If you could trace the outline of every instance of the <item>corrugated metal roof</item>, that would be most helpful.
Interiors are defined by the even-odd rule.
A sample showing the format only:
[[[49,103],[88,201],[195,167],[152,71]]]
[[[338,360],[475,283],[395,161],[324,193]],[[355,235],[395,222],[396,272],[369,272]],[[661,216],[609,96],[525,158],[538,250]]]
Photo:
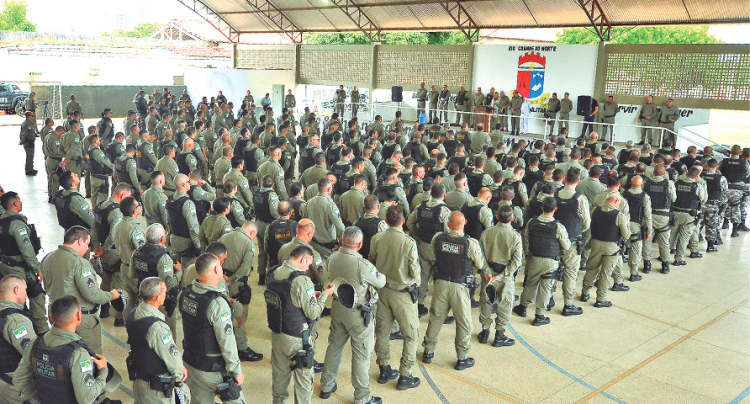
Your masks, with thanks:
[[[750,23],[750,1],[744,0],[599,0],[605,15],[613,26],[724,23]],[[479,29],[554,27],[590,27],[589,18],[576,0],[459,0]],[[358,5],[381,31],[421,30],[426,31],[455,30],[457,26],[439,0],[349,0],[351,4]],[[301,32],[356,32],[360,30],[334,2],[345,4],[345,0],[257,0],[261,6],[268,1],[293,22]],[[243,0],[197,0],[224,18],[238,33],[260,33],[280,32],[279,28],[263,13],[252,8]]]

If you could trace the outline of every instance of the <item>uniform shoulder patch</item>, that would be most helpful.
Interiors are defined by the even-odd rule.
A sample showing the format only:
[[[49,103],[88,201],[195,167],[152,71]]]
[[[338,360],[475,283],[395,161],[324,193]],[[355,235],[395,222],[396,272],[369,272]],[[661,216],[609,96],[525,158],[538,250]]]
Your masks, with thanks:
[[[168,264],[164,264],[163,267],[163,272],[172,272],[172,265]]]
[[[310,286],[306,288],[306,292],[308,296],[314,296],[315,290],[314,291],[314,286]]]
[[[24,336],[28,335],[28,331],[25,326],[21,326],[13,331],[14,338],[18,340],[19,339],[23,338]]]
[[[91,360],[88,360],[80,362],[80,368],[82,373],[91,371],[93,368]]]
[[[91,270],[90,268],[84,268],[81,273],[81,274],[84,278],[89,277],[92,275]]]
[[[375,266],[371,266],[370,270],[369,268],[369,273],[374,276],[379,276],[379,273],[376,267]]]
[[[26,236],[28,233],[25,227],[24,227],[20,229],[19,230],[19,235],[22,236]]]
[[[217,288],[219,292],[224,293],[226,292],[226,288],[225,284],[222,283],[218,285]]]
[[[82,210],[85,211],[89,209],[89,207],[87,203],[83,203],[81,207]]]
[[[165,345],[170,344],[173,340],[171,333],[171,332],[167,331],[164,335],[161,336],[162,343]]]
[[[317,266],[321,265],[322,261],[323,260],[319,257],[315,258],[314,259],[314,264]]]
[[[222,312],[220,315],[220,320],[223,322],[230,320],[231,317],[229,312]]]

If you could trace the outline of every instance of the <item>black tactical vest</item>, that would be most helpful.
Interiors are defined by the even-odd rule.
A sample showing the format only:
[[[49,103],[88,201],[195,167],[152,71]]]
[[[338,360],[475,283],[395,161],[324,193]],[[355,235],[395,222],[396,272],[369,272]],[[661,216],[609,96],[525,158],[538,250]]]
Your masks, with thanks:
[[[129,156],[123,159],[119,159],[114,163],[115,167],[115,177],[118,183],[124,183],[129,184],[132,186],[137,185],[132,183],[128,170],[127,171],[128,162],[134,160],[134,158]]]
[[[421,164],[424,160],[422,155],[421,154],[421,143],[419,142],[410,142],[409,141],[408,146],[411,151],[411,155],[412,159],[414,159],[417,164]]]
[[[71,212],[70,207],[72,200],[73,194],[69,194],[65,196],[61,195],[65,190],[60,190],[55,196],[55,205],[57,217],[59,225],[67,231],[70,228],[77,225],[81,226],[89,230],[91,230],[90,226],[82,219],[77,215]]]
[[[419,239],[424,242],[430,243],[435,234],[444,230],[444,223],[440,221],[440,214],[444,208],[448,207],[442,202],[436,206],[432,207],[428,207],[426,201],[417,208],[417,219],[419,227]]]
[[[298,223],[297,221],[286,219],[278,219],[271,223],[268,228],[268,238],[266,241],[266,248],[268,255],[269,267],[271,267],[279,264],[278,253],[282,246],[292,241],[292,240],[296,235]]]
[[[191,238],[189,231],[187,221],[183,214],[183,205],[191,198],[184,196],[176,200],[175,200],[173,195],[166,201],[166,209],[167,211],[172,234],[180,237],[187,238]]]
[[[193,202],[196,208],[196,215],[199,223],[203,222],[207,216],[210,210],[211,206],[210,202],[202,200],[198,200],[193,197],[194,191],[196,188],[200,188],[199,186],[192,184],[188,192],[188,195]]]
[[[269,202],[270,196],[273,191],[269,189],[265,189],[267,190],[256,192],[253,196],[253,200],[254,210],[259,220],[268,223],[272,223],[275,219],[270,212],[270,204]]]
[[[121,146],[122,144],[118,142],[113,142],[106,146],[105,152],[110,161],[113,163],[123,154],[118,150],[118,146]]]
[[[410,205],[414,198],[418,193],[418,188],[423,185],[423,181],[419,180],[420,181],[411,181],[406,184],[403,189],[407,199],[408,204]]]
[[[209,323],[207,316],[207,308],[212,301],[219,299],[227,299],[217,291],[209,291],[203,294],[195,293],[191,285],[184,288],[180,296],[179,307],[183,320],[184,338],[183,343],[184,349],[183,360],[192,367],[205,372],[220,372],[226,368],[226,364],[221,354],[221,350],[215,335],[213,325]],[[226,321],[226,326],[232,327],[231,321]],[[227,305],[230,306],[227,300]]]
[[[137,153],[136,151],[137,161],[137,167],[143,170],[145,170],[149,173],[153,172],[155,166],[148,157],[147,153],[145,152],[145,148],[148,143],[144,141],[136,147]]]
[[[375,188],[374,195],[378,197],[378,199],[381,203],[385,201],[392,201],[396,199],[395,192],[398,185],[393,183],[384,183]]]
[[[463,143],[467,148],[467,151],[470,145],[470,138],[469,140],[470,135],[468,131],[457,131],[455,134],[455,139],[459,142]]]
[[[119,203],[114,202],[103,208],[102,206],[106,200],[99,204],[96,211],[94,215],[95,221],[95,225],[99,241],[102,246],[110,234],[111,228],[110,224],[107,219],[110,213],[115,210],[119,210],[120,206]]]
[[[634,173],[636,167],[632,166],[627,166],[623,164],[618,167],[618,175],[621,177]]]
[[[519,187],[522,182],[520,181],[515,180],[509,183],[509,184],[511,188],[512,188],[514,192],[514,196],[511,202],[512,206],[516,206],[521,208],[522,209],[524,208],[522,198],[521,200],[520,194]]]
[[[450,138],[452,139],[446,139],[443,141],[443,145],[445,149],[446,153],[446,156],[449,158],[454,157],[458,143],[460,142],[454,138]]]
[[[591,227],[591,231],[592,239],[607,242],[619,242],[621,238],[620,230],[616,223],[620,211],[616,209],[606,212],[599,207],[597,207],[592,214]]]
[[[353,225],[357,227],[362,230],[363,236],[362,248],[358,251],[365,259],[369,258],[371,243],[373,236],[378,233],[378,225],[383,220],[378,217],[374,217],[366,218],[362,217],[356,221]]]
[[[434,276],[435,280],[443,280],[468,285],[467,279],[472,277],[474,270],[473,262],[469,256],[469,237],[465,235],[461,237],[455,237],[451,236],[447,233],[442,233],[436,237],[435,244],[436,268]]]
[[[135,265],[134,269],[138,282],[139,287],[143,280],[149,277],[158,277],[158,268],[157,266],[160,260],[168,251],[163,246],[152,244],[145,244],[134,251],[132,258]]]
[[[708,197],[707,201],[710,202],[716,203],[720,202],[722,196],[721,189],[721,180],[722,174],[715,172],[712,173],[704,172],[702,176],[706,183]]]
[[[341,159],[342,155],[343,147],[336,147],[335,145],[330,147],[326,150],[326,162],[329,167],[334,167],[335,163]]]
[[[256,158],[256,150],[259,148],[255,145],[253,145],[248,148],[243,150],[241,155],[243,156],[244,162],[244,167],[246,172],[256,173],[258,168],[258,161]]]
[[[543,222],[536,218],[532,218],[528,224],[529,246],[530,254],[536,257],[558,259],[561,257],[562,253],[559,241],[557,238],[558,221],[554,220],[550,222]]]
[[[0,362],[0,373],[6,374],[14,372],[18,366],[22,358],[22,356],[11,343],[4,338],[0,336],[0,358],[3,358]],[[21,314],[31,320],[30,315],[26,312],[20,309],[12,308],[6,308],[0,312],[0,330],[3,330],[7,321],[7,317],[13,314]]]
[[[299,155],[300,157],[299,161],[300,167],[300,172],[304,172],[306,169],[315,165],[315,158],[314,154],[315,146],[310,145],[310,147],[301,147]],[[246,168],[247,166],[247,157],[246,159]]]
[[[71,404],[76,404],[77,401],[73,387],[69,362],[74,351],[79,347],[88,349],[83,341],[79,340],[53,348],[48,347],[44,342],[44,338],[40,336],[32,346],[30,354],[33,376],[38,396],[42,403]],[[88,365],[95,369],[93,362]]]
[[[250,139],[241,137],[237,141],[234,148],[234,155],[239,156],[244,156],[244,154],[243,153]]]
[[[111,174],[112,170],[98,162],[97,160],[92,157],[88,161],[89,166],[93,175],[102,176],[106,176]]]
[[[645,206],[644,202],[645,198],[645,193],[634,194],[627,190],[622,195],[628,202],[630,221],[635,223],[642,224],[645,214]]]
[[[175,158],[175,160],[177,164],[179,172],[183,174],[188,175],[190,174],[190,169],[187,163],[187,156],[193,153],[178,153]]]
[[[564,199],[559,197],[559,191],[557,191],[555,197],[557,204],[557,210],[554,215],[555,219],[559,221],[566,229],[571,240],[577,239],[582,237],[583,220],[578,216],[579,198],[580,194],[576,192],[574,194],[570,199]]]
[[[467,175],[467,182],[470,194],[474,197],[478,197],[477,196],[482,187],[482,182],[484,178],[484,172],[476,173],[472,172]]]
[[[130,346],[131,350],[129,356],[132,363],[131,371],[135,373],[135,379],[140,380],[151,381],[155,376],[159,375],[170,374],[163,360],[157,355],[156,351],[149,347],[146,336],[151,325],[158,322],[166,323],[162,320],[156,317],[145,317],[135,321],[135,310],[132,310],[127,320],[126,327],[128,337],[127,342]]]
[[[441,143],[437,142],[430,141],[426,143],[426,147],[429,155],[430,154],[431,154],[433,150],[437,150],[440,144]]]
[[[459,156],[453,155],[455,156],[450,157],[448,161],[448,166],[450,166],[450,164],[456,163],[458,166],[460,170],[464,170],[466,167],[466,156]]]
[[[473,206],[469,206],[469,203],[465,203],[461,209],[461,212],[464,216],[467,222],[464,229],[465,234],[475,239],[479,240],[481,234],[485,229],[483,223],[479,220],[479,215],[481,208],[485,206],[483,203],[478,203]]]
[[[652,213],[656,215],[668,216],[672,206],[672,200],[669,191],[669,181],[665,179],[659,182],[647,181],[644,186],[644,190],[650,197],[652,208]]]
[[[283,333],[287,335],[300,338],[305,324],[308,324],[308,320],[302,309],[293,305],[291,297],[291,289],[292,281],[299,276],[305,276],[304,272],[298,271],[293,271],[286,280],[280,281],[276,281],[273,275],[275,270],[267,274],[268,283],[264,296],[266,303],[268,324],[271,331],[278,334]]]
[[[387,160],[391,158],[396,149],[397,143],[392,143],[394,144],[385,144],[382,148],[381,155],[383,159],[383,161]]]
[[[291,200],[289,201],[292,207],[292,213],[290,217],[290,219],[297,221],[297,222],[301,220],[302,218],[301,210],[301,206],[305,203],[305,201],[299,200]]]
[[[738,158],[728,158],[723,160],[719,168],[722,175],[726,178],[728,183],[733,183],[744,182],[747,177],[748,173],[747,163],[746,160]]]
[[[696,193],[698,186],[698,182],[688,182],[683,180],[679,180],[675,183],[676,193],[676,199],[673,206],[674,210],[677,211],[688,213],[692,216],[695,216],[700,208],[700,201]]]

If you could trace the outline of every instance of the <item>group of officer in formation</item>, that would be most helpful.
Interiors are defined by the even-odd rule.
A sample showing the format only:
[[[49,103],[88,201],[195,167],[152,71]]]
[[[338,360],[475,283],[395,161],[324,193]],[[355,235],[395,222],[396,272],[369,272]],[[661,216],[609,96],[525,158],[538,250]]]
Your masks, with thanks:
[[[575,301],[578,273],[585,270],[579,301],[586,302],[596,287],[594,308],[611,307],[608,291],[624,291],[652,270],[652,244],[657,244],[661,273],[686,263],[683,257],[700,258],[699,238],[704,236],[710,253],[722,243],[721,229],[732,226],[732,238],[745,230],[750,150],[734,146],[726,159],[707,146],[700,155],[692,145],[685,155],[667,140],[655,151],[648,142],[639,149],[631,142],[618,153],[593,131],[588,139],[551,136],[548,141],[506,139],[500,129],[487,133],[479,122],[472,131],[465,121],[457,131],[439,123],[406,125],[398,113],[386,128],[380,115],[366,127],[335,113],[324,123],[306,109],[299,122],[294,118],[294,97],[290,93],[277,120],[269,101],[258,114],[249,91],[237,116],[223,95],[201,102],[196,112],[186,92],[178,98],[166,92],[147,101],[143,90],[135,98],[136,105],[147,103],[147,116],[141,105],[125,119],[122,132],[115,131],[111,111],[105,108],[98,123],[83,129],[79,106],[60,127],[48,118],[39,134],[46,159],[49,197],[64,233],[63,244],[40,261],[37,231],[23,214],[22,194],[0,191],[0,247],[2,254],[0,289],[0,402],[109,402],[104,396],[118,380],[102,353],[101,318],[115,316],[115,326],[126,326],[131,351],[127,363],[136,403],[213,402],[217,395],[223,403],[245,403],[241,361],[260,361],[264,356],[249,348],[246,330],[252,291],[248,275],[256,268],[272,333],[272,402],[285,403],[293,379],[295,403],[311,402],[313,375],[320,371],[321,399],[335,392],[344,345],[351,340],[355,403],[381,403],[370,388],[369,369],[371,354],[376,352],[380,385],[395,379],[400,391],[421,385],[413,371],[417,358],[420,317],[430,315],[420,360],[431,363],[442,325],[456,323],[456,371],[474,366],[470,352],[473,309],[479,308],[478,343],[488,343],[494,320],[493,347],[514,346],[506,332],[512,313],[526,318],[528,306],[534,305],[533,326],[549,324],[556,284],[562,283],[563,317],[583,314]],[[323,362],[316,362],[315,350],[320,316],[330,315],[330,332]],[[398,369],[391,367],[390,340],[404,340]],[[33,111],[29,111],[20,136],[36,131]],[[514,294],[519,272],[525,277],[520,298]],[[182,351],[175,341],[180,322],[184,339]]]

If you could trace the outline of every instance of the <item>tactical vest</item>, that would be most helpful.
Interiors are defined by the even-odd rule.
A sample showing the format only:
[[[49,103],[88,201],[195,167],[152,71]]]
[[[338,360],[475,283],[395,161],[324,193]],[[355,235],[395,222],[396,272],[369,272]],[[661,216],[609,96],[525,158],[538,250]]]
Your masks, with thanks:
[[[467,148],[467,151],[470,143],[469,135],[469,132],[467,131],[457,131],[455,134],[455,139],[459,142],[463,143]]]
[[[65,196],[61,195],[65,190],[60,190],[55,196],[55,205],[57,217],[59,225],[67,231],[70,228],[77,225],[81,226],[89,230],[91,230],[90,226],[82,219],[77,215],[71,212],[70,207],[73,195],[72,193]]]
[[[634,173],[636,167],[632,166],[627,166],[623,164],[618,167],[618,174],[621,178],[628,175]]]
[[[411,155],[412,159],[414,159],[417,164],[421,164],[424,160],[422,155],[421,154],[421,143],[419,142],[410,142],[409,141],[408,146],[411,151]]]
[[[528,209],[529,213],[529,217],[534,218],[542,214],[543,212],[543,201],[541,201],[536,197],[534,198],[529,203],[529,204],[526,209]]]
[[[255,145],[253,145],[248,148],[243,150],[241,155],[243,156],[244,162],[244,168],[246,172],[256,173],[258,168],[258,161],[256,157],[256,150],[259,148]]]
[[[579,200],[580,195],[577,191],[570,199],[564,199],[559,197],[559,191],[557,191],[555,197],[557,204],[557,209],[554,215],[555,219],[559,221],[566,229],[571,240],[580,238],[582,235],[583,220],[578,216]]]
[[[728,158],[723,160],[719,168],[722,175],[726,178],[728,183],[733,183],[744,182],[748,175],[748,169],[746,160],[738,158]]]
[[[5,374],[14,372],[18,366],[22,358],[22,356],[11,343],[7,341],[4,337],[0,337],[0,358],[3,358],[0,362],[0,373]],[[0,312],[0,331],[3,330],[7,321],[7,317],[13,314],[21,314],[31,320],[30,315],[26,312],[20,309],[12,308],[6,308]]]
[[[179,172],[186,175],[190,175],[190,169],[187,163],[187,159],[188,155],[193,155],[196,159],[196,168],[200,162],[200,161],[196,156],[194,151],[189,153],[180,153],[176,155],[175,160],[177,164]]]
[[[118,145],[122,144],[118,142],[113,142],[109,144],[108,144],[105,150],[105,152],[110,161],[113,163],[123,154],[118,150]]]
[[[665,179],[659,182],[647,181],[644,187],[644,192],[648,194],[650,198],[652,207],[652,214],[664,216],[668,216],[672,206],[672,201],[671,196],[669,193],[669,181]]]
[[[397,199],[395,191],[398,186],[397,184],[389,183],[384,183],[375,188],[374,195],[378,197],[378,199],[381,203],[385,201],[392,201]]]
[[[42,403],[71,404],[77,403],[71,377],[70,360],[74,351],[79,347],[88,349],[83,341],[79,340],[53,348],[48,347],[41,335],[32,345],[30,355],[32,371],[37,393]],[[89,365],[94,369],[94,364],[90,361]]]
[[[167,323],[156,317],[150,316],[135,320],[135,310],[132,310],[127,320],[126,327],[128,337],[127,342],[130,346],[131,350],[128,356],[132,362],[130,371],[135,373],[135,379],[140,380],[151,381],[155,376],[159,375],[170,374],[165,363],[158,355],[154,349],[150,348],[147,339],[147,335],[149,328],[155,323],[160,322]]]
[[[190,238],[190,235],[187,221],[183,214],[183,205],[191,198],[184,196],[176,200],[175,200],[174,195],[168,199],[166,203],[166,209],[167,211],[172,234],[184,238]]]
[[[633,150],[623,149],[619,152],[617,159],[617,163],[620,165],[625,165],[628,160],[632,151]]]
[[[461,284],[468,285],[474,271],[473,261],[469,258],[469,249],[470,241],[468,236],[457,237],[451,236],[447,233],[442,233],[436,237],[435,244],[436,270],[434,276],[435,280],[443,280]]]
[[[432,207],[428,207],[426,201],[417,208],[417,219],[419,226],[419,239],[426,243],[430,243],[435,234],[444,230],[444,223],[440,221],[440,214],[444,208],[448,206],[441,202],[436,206]]]
[[[449,158],[454,157],[458,143],[460,142],[454,138],[450,138],[452,139],[446,139],[443,141],[443,145],[446,152],[446,156]]]
[[[411,181],[407,183],[403,188],[408,203],[410,206],[414,198],[418,193],[419,187],[423,185],[423,181],[419,180],[420,181]]]
[[[643,156],[639,158],[639,162],[641,162],[649,166],[652,164],[653,160],[653,154],[647,156]]]
[[[134,269],[138,282],[139,287],[143,280],[149,277],[158,277],[158,268],[157,266],[162,257],[169,252],[165,248],[159,245],[149,244],[145,244],[134,251],[132,258],[135,265]]]
[[[378,233],[378,226],[382,219],[378,217],[374,217],[366,218],[362,217],[356,221],[353,225],[357,227],[362,230],[363,235],[363,239],[362,246],[359,252],[365,259],[369,258],[371,243],[373,236]]]
[[[394,144],[385,144],[382,148],[381,155],[383,159],[383,161],[387,160],[391,158],[396,149],[397,143],[392,143]]]
[[[451,163],[456,163],[461,171],[462,170],[466,167],[466,156],[458,156],[454,155],[449,159],[448,163],[449,167]]]
[[[467,222],[464,229],[465,234],[475,239],[479,240],[482,233],[485,229],[483,223],[479,219],[479,214],[481,210],[485,205],[481,203],[477,203],[477,204],[473,206],[469,206],[469,203],[465,203],[461,209],[461,212],[464,216]]]
[[[253,196],[253,200],[254,210],[257,216],[258,220],[262,221],[266,223],[272,223],[275,219],[270,212],[270,205],[269,201],[272,190],[266,189],[267,190],[256,192]]]
[[[340,161],[342,156],[343,147],[338,147],[330,146],[326,151],[326,162],[329,167],[334,167],[336,162]]]
[[[315,165],[315,158],[314,154],[315,146],[301,148],[299,154],[300,158],[299,160],[300,168],[300,172],[304,172],[306,169]],[[246,169],[247,167],[247,157],[246,159]]]
[[[556,151],[555,156],[557,163],[562,163],[564,158],[564,150],[559,150],[561,151]],[[541,164],[540,167],[541,169]]]
[[[244,156],[243,153],[249,141],[249,139],[248,138],[244,138],[240,137],[237,141],[234,148],[234,155],[239,156]]]
[[[542,222],[537,218],[533,218],[528,222],[529,251],[533,256],[542,258],[559,259],[562,253],[559,240],[557,239],[558,221],[554,220],[549,222]]]
[[[704,172],[701,177],[705,180],[708,197],[707,201],[709,202],[716,203],[720,202],[722,196],[721,189],[721,180],[722,174],[716,172],[712,173]]]
[[[498,208],[499,202],[503,200],[502,199],[501,195],[503,190],[503,186],[499,186],[494,189],[492,189],[492,196],[488,206],[492,212],[496,212]]]
[[[617,225],[617,218],[619,214],[619,210],[616,209],[606,212],[599,207],[597,207],[591,215],[592,220],[591,233],[592,239],[607,242],[619,242],[621,238],[619,227]]]
[[[110,213],[115,210],[119,210],[120,206],[119,203],[114,202],[103,208],[102,207],[104,201],[100,203],[94,215],[95,221],[95,225],[99,241],[102,246],[110,234],[111,228],[110,224],[107,219]]]
[[[216,291],[209,291],[203,294],[196,293],[191,285],[184,288],[180,296],[179,307],[183,321],[184,337],[183,344],[184,348],[183,360],[192,367],[205,372],[217,372],[224,371],[226,364],[221,354],[221,349],[216,338],[213,326],[207,318],[207,310],[210,303],[218,299],[224,299],[229,307],[229,303],[223,295]],[[231,321],[227,320],[225,326],[232,327]]]
[[[129,161],[133,161],[135,159],[129,156],[124,159],[119,159],[114,163],[115,167],[115,177],[118,183],[125,183],[133,186],[137,185],[132,183],[129,173],[127,169],[128,163]]]
[[[143,170],[145,170],[149,173],[153,172],[155,166],[148,157],[148,156],[145,150],[147,144],[148,143],[144,141],[136,147],[137,153],[137,167]]]
[[[429,155],[431,155],[432,151],[438,149],[438,148],[440,144],[439,142],[435,142],[431,141],[426,143],[426,147]]]
[[[527,170],[522,181],[523,181],[527,189],[533,189],[537,182],[542,181],[544,177],[544,171],[540,170],[533,171]]]
[[[102,164],[92,157],[91,157],[88,162],[92,174],[96,176],[106,176],[102,179],[106,179],[106,177],[112,173],[112,170]]]
[[[443,167],[439,169],[435,169],[434,167],[429,171],[427,172],[426,177],[434,179],[439,176],[443,178],[444,178],[448,175],[448,171],[446,167]]]
[[[472,173],[467,174],[467,182],[470,194],[474,197],[478,197],[477,196],[482,187],[482,182],[484,178],[484,172],[476,173],[472,172]]]
[[[278,334],[283,333],[290,336],[300,338],[305,324],[308,324],[308,320],[301,308],[297,307],[292,304],[291,287],[293,280],[300,276],[305,276],[304,272],[298,271],[293,271],[286,280],[280,281],[276,281],[273,275],[275,270],[267,273],[267,288],[264,293],[267,309],[267,318],[269,327],[271,331]]]
[[[286,219],[278,219],[271,223],[268,228],[268,237],[266,241],[266,247],[269,262],[267,266],[271,267],[279,264],[278,253],[282,246],[292,241],[292,240],[296,235],[298,223],[297,221]]]
[[[192,184],[188,192],[188,195],[193,202],[196,208],[196,215],[199,223],[203,222],[207,216],[210,210],[211,206],[210,202],[202,200],[198,200],[193,197],[194,191],[196,188],[200,188],[199,186]]]
[[[106,117],[104,117],[98,122],[97,127],[97,133],[103,137],[106,130],[109,126],[111,123],[111,119]],[[109,141],[114,137],[114,131],[110,131],[110,135],[105,138]]]
[[[341,195],[348,190],[353,184],[353,178],[345,180],[345,176],[351,169],[351,163],[344,164],[340,164],[336,163],[331,166],[330,171],[336,176],[337,180],[334,191],[339,195]]]
[[[522,209],[524,208],[522,198],[521,200],[519,188],[522,182],[520,181],[515,180],[515,181],[510,182],[510,186],[513,190],[514,192],[514,196],[511,202],[512,206],[516,206],[521,208]]]
[[[676,193],[676,199],[673,206],[675,211],[684,212],[689,214],[692,216],[696,216],[701,204],[696,192],[698,187],[698,182],[688,182],[683,180],[679,180],[675,183]]]
[[[630,221],[635,223],[642,224],[645,214],[645,206],[644,202],[645,198],[645,193],[642,192],[638,194],[634,194],[629,190],[623,193],[622,195],[628,202]]]
[[[297,222],[301,220],[302,218],[301,210],[301,206],[305,203],[305,201],[299,200],[295,200],[293,201],[289,201],[292,207],[292,213],[290,217],[290,219],[297,221]]]

